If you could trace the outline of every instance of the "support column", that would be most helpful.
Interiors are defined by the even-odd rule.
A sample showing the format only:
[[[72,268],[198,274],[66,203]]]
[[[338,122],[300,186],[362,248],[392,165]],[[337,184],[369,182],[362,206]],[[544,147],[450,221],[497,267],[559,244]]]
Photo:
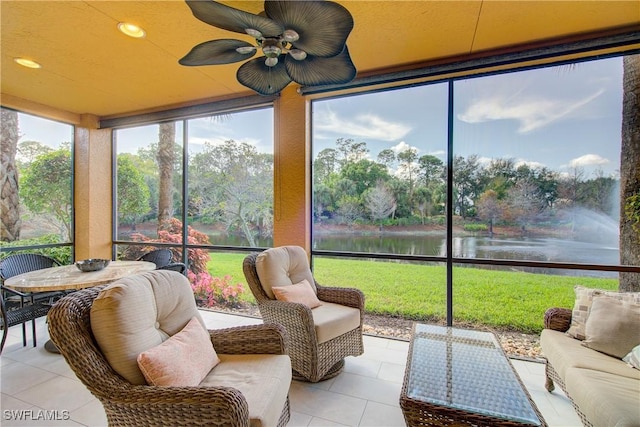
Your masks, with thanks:
[[[310,167],[311,163],[308,102],[305,98],[297,92],[297,86],[289,86],[283,90],[274,107],[274,223],[274,246],[293,245],[302,246],[309,254],[311,249],[311,204]]]
[[[80,124],[75,127],[74,150],[74,162],[75,166],[74,181],[75,225],[75,259],[98,258],[111,258],[112,229],[112,202],[111,129],[98,129],[98,117],[90,115],[82,115]]]

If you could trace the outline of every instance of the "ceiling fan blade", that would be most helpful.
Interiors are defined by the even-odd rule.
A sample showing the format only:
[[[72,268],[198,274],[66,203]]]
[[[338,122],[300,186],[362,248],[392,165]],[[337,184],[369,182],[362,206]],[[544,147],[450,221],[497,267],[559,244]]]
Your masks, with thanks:
[[[198,19],[210,25],[230,31],[246,34],[246,29],[253,29],[259,31],[264,37],[274,37],[280,35],[284,30],[281,25],[271,19],[256,15],[224,5],[212,0],[205,1],[201,0],[186,0],[187,5],[191,8],[193,15]]]
[[[296,60],[289,55],[286,55],[285,64],[286,69],[292,80],[302,85],[310,86],[315,85],[342,84],[348,83],[355,78],[357,71],[350,57],[347,47],[345,46],[343,51],[339,55],[329,58],[310,56],[303,60]]]
[[[256,51],[245,54],[241,54],[235,50],[240,47],[256,47],[245,41],[229,39],[218,40],[208,41],[197,45],[191,49],[189,53],[179,60],[180,65],[190,66],[213,65],[225,64],[237,62],[247,59],[255,55]]]
[[[348,10],[339,4],[329,1],[265,1],[265,12],[268,17],[281,24],[286,29],[292,29],[298,33],[299,39],[291,44],[295,47],[317,57],[330,57],[340,54],[354,25],[353,19]]]
[[[266,65],[264,57],[253,59],[243,64],[237,71],[237,78],[240,83],[262,95],[271,95],[279,93],[283,89],[292,81],[287,73],[282,56],[275,66],[270,67]]]

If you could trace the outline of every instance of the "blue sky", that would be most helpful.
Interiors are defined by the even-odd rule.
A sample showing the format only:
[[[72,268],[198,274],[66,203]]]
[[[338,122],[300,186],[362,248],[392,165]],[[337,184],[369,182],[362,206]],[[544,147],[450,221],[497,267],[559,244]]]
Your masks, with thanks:
[[[542,69],[456,81],[454,89],[454,144],[457,156],[479,155],[482,161],[503,157],[513,158],[516,162],[548,167],[564,174],[579,166],[588,178],[599,168],[607,175],[616,174],[619,168],[622,91],[622,62],[621,57],[566,66]],[[417,87],[313,102],[313,141],[315,154],[326,147],[335,148],[336,138],[351,138],[358,142],[366,142],[373,160],[382,149],[391,148],[398,152],[411,146],[417,149],[419,155],[430,154],[445,159],[447,135],[447,83],[439,83]],[[205,141],[220,142],[229,139],[255,144],[260,152],[273,152],[273,115],[270,108],[224,116],[221,120],[197,119],[191,122],[189,135],[191,144],[200,144]],[[35,140],[53,145],[70,139],[70,126],[21,114],[20,123],[22,140]],[[157,140],[157,125],[124,130],[119,133],[119,151],[135,152],[139,148]]]

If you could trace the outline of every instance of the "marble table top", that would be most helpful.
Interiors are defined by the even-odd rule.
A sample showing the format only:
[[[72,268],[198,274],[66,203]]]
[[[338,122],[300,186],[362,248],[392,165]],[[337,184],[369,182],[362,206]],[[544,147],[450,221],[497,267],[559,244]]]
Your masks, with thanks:
[[[107,267],[101,270],[92,272],[82,272],[74,265],[68,265],[36,270],[11,277],[4,282],[4,286],[23,292],[43,292],[52,291],[75,290],[112,282],[123,277],[156,269],[156,265],[152,262],[140,261],[111,261]]]

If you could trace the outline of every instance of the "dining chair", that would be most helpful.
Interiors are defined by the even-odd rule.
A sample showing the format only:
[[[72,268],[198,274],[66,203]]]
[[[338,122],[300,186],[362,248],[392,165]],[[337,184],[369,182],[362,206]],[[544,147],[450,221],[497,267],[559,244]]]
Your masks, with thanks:
[[[4,348],[8,333],[8,329],[13,326],[23,324],[23,346],[27,346],[26,339],[26,335],[24,330],[24,326],[28,321],[32,321],[32,338],[34,347],[37,345],[35,319],[46,315],[52,306],[40,300],[30,304],[23,305],[17,301],[6,301],[0,292],[0,301],[1,321],[0,326],[2,329],[2,336],[0,344],[0,355]]]
[[[185,274],[187,267],[184,263],[177,262],[173,262],[159,268],[157,269],[164,270],[169,270],[178,272],[182,274]]]
[[[53,292],[21,292],[4,286],[4,281],[17,275],[37,270],[59,266],[61,265],[58,261],[51,257],[45,255],[33,253],[12,254],[0,261],[0,278],[2,282],[0,289],[5,300],[12,301],[19,300],[19,306],[22,307],[29,304],[34,304],[38,302],[45,301],[52,303],[58,298],[64,295],[64,292],[57,291]],[[23,342],[26,347],[26,322],[32,319],[32,325],[35,347],[35,318],[22,321]],[[33,310],[32,315],[40,311]],[[26,308],[25,312],[31,311]]]
[[[139,261],[146,261],[155,263],[157,269],[164,267],[168,265],[172,262],[173,254],[171,250],[166,248],[159,248],[151,251],[144,254],[137,259]]]
[[[294,379],[312,382],[322,381],[336,376],[343,370],[345,356],[360,356],[364,351],[362,332],[364,313],[364,295],[359,289],[322,286],[314,280],[309,264],[306,252],[300,246],[282,246],[247,255],[243,263],[243,270],[249,286],[255,298],[264,322],[269,324],[274,323],[284,325],[290,337],[290,353]]]

